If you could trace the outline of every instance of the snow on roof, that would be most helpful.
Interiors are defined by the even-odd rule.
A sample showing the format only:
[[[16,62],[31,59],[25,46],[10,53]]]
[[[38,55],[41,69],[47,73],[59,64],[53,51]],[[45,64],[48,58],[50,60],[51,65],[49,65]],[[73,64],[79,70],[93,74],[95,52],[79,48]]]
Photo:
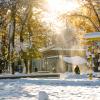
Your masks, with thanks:
[[[94,32],[90,33],[86,34],[85,33],[84,38],[88,39],[93,38],[100,38],[100,32]]]
[[[63,60],[68,63],[71,63],[77,65],[83,64],[87,63],[86,59],[82,57],[78,56],[73,56],[75,57],[63,57]]]
[[[54,45],[50,45],[52,46],[44,47],[39,49],[40,52],[44,52],[50,50],[54,47]]]
[[[52,50],[64,50],[69,51],[67,50],[74,51],[75,50],[80,51],[84,51],[86,49],[80,48],[66,48],[56,47],[51,49]]]
[[[68,48],[56,47],[54,45],[44,48],[39,49],[40,52],[44,52],[50,50],[57,50],[55,51],[60,50],[73,51],[85,51],[85,49],[81,47],[80,49],[79,47],[73,48]]]

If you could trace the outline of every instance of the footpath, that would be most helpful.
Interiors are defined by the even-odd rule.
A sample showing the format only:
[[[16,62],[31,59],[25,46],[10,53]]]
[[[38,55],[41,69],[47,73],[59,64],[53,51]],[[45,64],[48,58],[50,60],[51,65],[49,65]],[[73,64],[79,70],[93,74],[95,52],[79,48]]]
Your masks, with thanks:
[[[9,74],[2,74],[0,75],[0,79],[12,79],[25,78],[53,78],[51,77],[55,78],[59,78],[60,76],[60,74],[58,73],[34,73],[30,74],[17,74],[13,75]]]

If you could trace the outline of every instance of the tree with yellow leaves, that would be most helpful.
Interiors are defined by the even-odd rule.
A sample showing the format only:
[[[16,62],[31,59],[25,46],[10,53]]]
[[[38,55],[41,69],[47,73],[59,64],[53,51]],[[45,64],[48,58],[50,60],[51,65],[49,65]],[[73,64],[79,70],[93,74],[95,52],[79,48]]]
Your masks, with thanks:
[[[80,6],[79,9],[76,9],[78,10],[72,13],[69,14],[71,15],[67,15],[67,14],[66,12],[64,16],[68,19],[70,23],[73,23],[71,24],[75,26],[75,27],[80,29],[86,32],[100,31],[100,8],[99,10],[100,6],[100,0],[83,0],[85,1],[81,0],[78,0]]]

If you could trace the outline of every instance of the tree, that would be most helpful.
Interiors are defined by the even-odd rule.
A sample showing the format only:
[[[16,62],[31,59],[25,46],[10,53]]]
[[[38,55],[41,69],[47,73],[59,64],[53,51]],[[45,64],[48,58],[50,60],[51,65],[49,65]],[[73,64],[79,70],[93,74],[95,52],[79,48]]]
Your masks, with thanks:
[[[25,52],[23,49],[23,44],[26,43],[28,44],[27,54],[29,55],[25,55],[28,57],[24,57],[21,59],[24,59],[24,62],[27,63],[25,67],[27,68],[25,69],[31,69],[31,70],[28,71],[31,72],[32,69],[32,63],[32,59],[39,57],[40,57],[40,55],[38,49],[39,48],[42,46],[43,46],[45,39],[45,33],[46,33],[48,29],[43,26],[39,16],[40,16],[42,10],[38,12],[38,10],[37,12],[34,10],[38,9],[36,10],[40,9],[41,8],[37,8],[37,4],[36,7],[34,7],[32,6],[34,2],[32,4],[32,0],[26,7],[24,13],[23,11],[22,17],[21,15],[19,19],[20,21],[20,27],[21,25],[20,29],[20,33],[19,31],[20,37],[20,43],[21,51]],[[28,72],[27,70],[26,74]],[[29,61],[29,65],[28,63]],[[27,58],[29,59],[26,59]]]
[[[8,37],[5,40],[7,45],[6,48],[8,49],[7,53],[8,57],[7,57],[11,71],[12,74],[14,74],[14,63],[18,56],[22,58],[20,59],[24,59],[28,57],[27,61],[28,60],[35,58],[40,57],[40,55],[38,49],[39,48],[44,45],[44,44],[46,40],[46,33],[48,30],[48,28],[43,26],[42,23],[42,21],[40,19],[40,13],[44,10],[41,7],[42,0],[17,0],[19,1],[13,0],[8,0],[10,1],[3,0],[2,2],[2,6],[0,6],[0,25],[0,34],[5,35],[5,37]],[[33,11],[33,7],[35,9],[37,9],[37,11]],[[25,44],[27,44],[27,47],[24,47]],[[38,12],[38,9],[40,9],[42,10]],[[29,55],[26,54],[30,53],[29,54]],[[19,52],[22,51],[21,53]],[[17,57],[16,55],[17,53]],[[32,53],[32,57],[31,55]],[[24,57],[25,56],[27,57]],[[26,63],[26,60],[25,61]],[[27,64],[26,65],[27,67]]]
[[[11,10],[10,14],[10,18],[8,24],[8,36],[9,40],[8,49],[8,56],[9,60],[8,63],[9,61],[9,66],[11,69],[11,73],[14,74],[14,62],[12,58],[14,58],[14,54],[15,42],[15,29],[16,25],[15,27],[16,23],[16,19],[15,21],[16,13],[16,1],[12,1],[12,4],[10,6],[10,12]]]
[[[73,24],[70,24],[75,26],[75,27],[80,29],[86,32],[100,31],[100,18],[99,14],[100,12],[99,5],[100,1],[98,0],[86,0],[82,1],[84,0],[79,0],[79,4],[81,5],[79,9],[80,10],[78,10],[74,12],[69,14],[69,16],[66,12],[64,15],[64,17],[65,17],[70,20],[68,21]]]

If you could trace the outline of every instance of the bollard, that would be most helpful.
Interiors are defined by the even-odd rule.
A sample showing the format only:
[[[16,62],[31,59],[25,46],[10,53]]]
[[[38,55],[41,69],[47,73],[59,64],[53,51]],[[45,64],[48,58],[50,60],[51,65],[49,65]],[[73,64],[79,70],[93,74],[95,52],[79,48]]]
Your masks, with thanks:
[[[48,95],[45,91],[41,91],[39,92],[39,96],[38,100],[49,100]]]
[[[89,74],[89,79],[92,80],[93,76],[92,77],[92,73]]]

